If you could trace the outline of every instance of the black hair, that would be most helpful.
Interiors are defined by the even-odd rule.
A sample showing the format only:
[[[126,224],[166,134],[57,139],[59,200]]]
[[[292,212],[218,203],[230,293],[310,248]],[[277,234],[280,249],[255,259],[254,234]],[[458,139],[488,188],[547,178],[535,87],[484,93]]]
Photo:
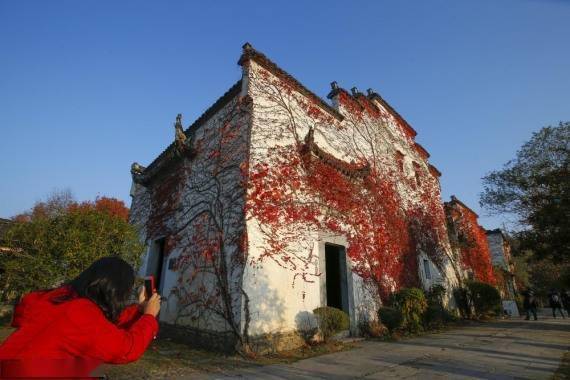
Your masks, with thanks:
[[[114,256],[100,258],[90,265],[90,266],[67,284],[75,294],[73,297],[80,297],[89,299],[98,305],[105,315],[110,321],[115,322],[126,303],[131,293],[134,284],[135,276],[134,270],[130,264],[118,257]],[[65,296],[52,299],[53,303],[61,303],[70,300],[72,296]]]

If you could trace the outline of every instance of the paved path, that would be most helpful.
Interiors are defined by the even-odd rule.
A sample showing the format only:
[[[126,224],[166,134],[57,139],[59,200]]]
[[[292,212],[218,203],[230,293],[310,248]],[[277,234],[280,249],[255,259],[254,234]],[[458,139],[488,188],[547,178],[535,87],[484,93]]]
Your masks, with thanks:
[[[275,365],[249,368],[233,373],[211,375],[205,378],[214,379],[348,379],[353,378],[376,379],[402,379],[406,378],[431,379],[548,379],[558,367],[561,358],[564,352],[570,348],[570,320],[543,318],[538,321],[526,321],[519,319],[475,324],[450,331],[396,342],[362,342],[357,349],[303,360],[289,365]]]

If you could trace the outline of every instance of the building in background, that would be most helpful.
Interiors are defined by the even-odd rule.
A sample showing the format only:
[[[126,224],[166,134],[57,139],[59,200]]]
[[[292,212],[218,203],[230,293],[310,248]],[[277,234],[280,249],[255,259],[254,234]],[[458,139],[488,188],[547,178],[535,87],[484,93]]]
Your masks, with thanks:
[[[514,265],[511,258],[511,247],[508,239],[501,229],[487,230],[486,234],[493,264],[497,279],[497,284],[503,300],[503,308],[511,315],[518,316],[519,312],[515,300],[517,293],[514,271]]]
[[[486,231],[478,222],[478,215],[470,208],[456,197],[453,194],[450,201],[445,203],[444,206],[448,223],[448,231],[453,248],[462,268],[467,274],[467,278],[487,283],[496,286],[496,282],[491,255],[486,236]]]

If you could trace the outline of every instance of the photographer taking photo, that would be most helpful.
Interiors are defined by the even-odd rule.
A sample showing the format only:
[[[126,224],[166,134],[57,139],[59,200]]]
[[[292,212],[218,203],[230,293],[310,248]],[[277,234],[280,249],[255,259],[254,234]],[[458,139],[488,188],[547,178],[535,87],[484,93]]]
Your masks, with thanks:
[[[156,292],[147,300],[143,286],[140,290],[137,304],[126,306],[135,281],[135,272],[128,263],[117,257],[105,257],[96,261],[77,277],[59,288],[35,291],[24,296],[14,310],[12,325],[16,329],[0,346],[0,377],[70,377],[89,376],[101,363],[128,363],[140,358],[158,332],[157,316],[160,309],[160,295]]]

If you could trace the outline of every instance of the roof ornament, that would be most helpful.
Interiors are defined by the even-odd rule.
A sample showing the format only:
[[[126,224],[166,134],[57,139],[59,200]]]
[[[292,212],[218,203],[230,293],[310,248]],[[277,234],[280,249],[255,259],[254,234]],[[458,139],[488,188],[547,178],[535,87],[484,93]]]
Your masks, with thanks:
[[[248,42],[247,42],[242,46],[243,52],[248,51],[253,49],[252,45]]]
[[[182,115],[178,114],[176,118],[176,121],[174,125],[175,129],[175,140],[178,145],[179,142],[184,143],[186,139],[186,135],[184,133],[182,123]]]
[[[334,81],[330,83],[331,89],[333,90],[337,90],[339,89],[338,84],[336,81]]]
[[[130,170],[133,181],[137,183],[140,183],[143,176],[143,173],[146,168],[135,161],[131,166],[131,170]]]
[[[351,90],[352,95],[355,97],[359,95],[360,93],[357,88],[358,87],[352,87]]]
[[[368,88],[367,91],[367,95],[371,97],[371,96],[376,95],[377,95],[375,91],[371,88]]]
[[[175,143],[176,151],[179,153],[183,153],[186,149],[189,141],[185,133],[184,132],[182,124],[182,114],[178,114],[176,118],[176,121],[174,125],[175,129]]]

